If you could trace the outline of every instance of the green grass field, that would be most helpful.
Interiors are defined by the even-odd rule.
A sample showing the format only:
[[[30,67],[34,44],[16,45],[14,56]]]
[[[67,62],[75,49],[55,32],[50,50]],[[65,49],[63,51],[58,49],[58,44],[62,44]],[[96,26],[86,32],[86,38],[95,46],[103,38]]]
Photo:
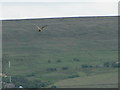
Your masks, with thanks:
[[[85,77],[82,79],[85,80],[84,78],[88,78],[89,75],[98,75],[96,76],[89,76],[92,78],[97,78],[102,80],[102,76],[103,76],[104,79],[111,72],[113,72],[109,75],[115,74],[113,75],[115,80],[119,77],[114,76],[118,74],[114,73],[117,72],[114,68],[104,69],[99,69],[94,67],[94,69],[81,69],[81,65],[86,64],[94,66],[103,64],[106,62],[117,62],[118,60],[118,26],[117,21],[118,17],[82,17],[78,18],[60,18],[40,19],[18,20],[8,20],[2,21],[3,29],[3,44],[2,42],[3,50],[3,72],[14,77],[19,76],[25,77],[26,79],[31,81],[38,80],[49,82],[53,85],[59,81],[63,80],[67,82],[70,77],[76,75],[80,76],[80,78]],[[38,32],[34,24],[36,24],[40,26],[44,25],[48,25],[48,27],[42,32]],[[11,62],[11,68],[9,71],[8,65],[8,61],[10,60]],[[52,68],[57,70],[50,71],[48,70]],[[78,86],[72,86],[74,83],[72,85],[70,84],[71,87],[79,87],[79,83]],[[85,82],[87,82],[90,84],[95,84],[93,83],[95,82],[91,83],[86,80]],[[80,61],[74,61],[74,59],[78,59]],[[96,87],[101,87],[101,85],[96,85]],[[63,69],[67,67],[66,71]],[[102,75],[100,78],[99,74]],[[110,87],[115,87],[114,85]],[[108,74],[104,73],[108,72]],[[68,85],[69,86],[69,83],[67,83]],[[81,73],[80,75],[78,74]]]
[[[114,88],[118,87],[118,79],[115,77],[118,77],[118,73],[116,71],[115,73],[111,73],[103,74],[96,75],[84,77],[74,78],[75,79],[62,80],[56,83],[55,82],[55,86],[57,86],[59,88],[69,88],[67,87],[72,88],[72,87],[79,88],[108,88],[113,87]]]

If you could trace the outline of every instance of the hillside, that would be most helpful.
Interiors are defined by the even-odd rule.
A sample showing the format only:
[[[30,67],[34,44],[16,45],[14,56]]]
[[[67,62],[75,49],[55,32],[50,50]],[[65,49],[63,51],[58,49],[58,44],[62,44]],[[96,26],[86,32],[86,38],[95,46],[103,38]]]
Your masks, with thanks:
[[[84,64],[88,64],[93,66],[98,65],[100,65],[106,62],[117,62],[118,58],[117,53],[118,55],[118,30],[117,17],[81,17],[77,18],[56,18],[40,19],[12,20],[8,20],[2,21],[3,29],[3,44],[2,42],[3,48],[3,72],[9,74],[7,75],[11,74],[13,77],[20,76],[27,78],[29,80],[37,80],[48,81],[52,83],[68,78],[71,75],[75,74],[80,71],[80,67]],[[48,25],[46,29],[42,32],[38,32],[34,24],[38,25],[39,26]],[[12,61],[11,62],[11,70],[8,69],[8,60]],[[64,68],[68,68],[65,71]]]
[[[64,80],[62,80],[54,84],[56,86],[60,88],[68,88],[66,87],[73,88],[71,87],[80,88],[107,88],[111,87],[115,88],[118,87],[118,82],[117,84],[118,80],[116,77],[118,77],[118,73],[116,72],[114,73],[110,73],[97,75],[93,76],[83,77],[82,78],[80,77],[72,79]]]

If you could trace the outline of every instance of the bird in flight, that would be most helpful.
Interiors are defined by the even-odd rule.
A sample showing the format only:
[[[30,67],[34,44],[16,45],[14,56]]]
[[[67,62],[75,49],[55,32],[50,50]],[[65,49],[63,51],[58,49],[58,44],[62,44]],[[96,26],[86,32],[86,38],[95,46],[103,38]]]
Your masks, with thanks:
[[[40,27],[35,24],[33,24],[37,27],[38,31],[39,32],[43,31],[44,28],[48,26],[46,25],[45,25],[41,27]]]

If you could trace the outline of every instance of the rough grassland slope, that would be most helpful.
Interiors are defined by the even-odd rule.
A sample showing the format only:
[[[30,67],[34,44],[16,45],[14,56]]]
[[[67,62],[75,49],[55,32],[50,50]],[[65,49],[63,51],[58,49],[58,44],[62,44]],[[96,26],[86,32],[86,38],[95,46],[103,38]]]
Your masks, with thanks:
[[[40,19],[18,20],[8,20],[2,21],[3,29],[2,36],[3,34],[3,44],[2,42],[3,48],[3,72],[9,74],[13,76],[22,76],[28,79],[29,80],[40,80],[54,82],[68,78],[71,75],[75,74],[80,71],[79,70],[82,64],[87,64],[95,66],[96,65],[100,65],[104,63],[104,62],[108,62],[117,61],[118,59],[118,28],[117,17],[81,17],[77,18],[68,18]],[[34,24],[36,24],[40,26],[44,25],[48,25],[48,27],[42,32],[38,32]],[[50,68],[56,68],[57,71],[53,72],[50,72],[46,71]],[[11,71],[9,71],[8,66],[8,60],[12,61],[11,62]],[[69,69],[65,71],[61,69],[65,67]],[[79,58],[79,62],[72,61],[77,58],[78,60]],[[60,64],[56,61],[61,60]],[[51,61],[50,63],[47,61]]]

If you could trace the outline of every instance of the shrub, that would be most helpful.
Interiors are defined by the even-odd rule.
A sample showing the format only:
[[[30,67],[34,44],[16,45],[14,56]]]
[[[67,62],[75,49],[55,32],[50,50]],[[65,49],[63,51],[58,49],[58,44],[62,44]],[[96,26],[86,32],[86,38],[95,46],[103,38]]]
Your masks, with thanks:
[[[66,67],[62,67],[62,70],[68,70],[70,68]]]
[[[80,66],[82,67],[80,68],[93,68],[95,66],[91,65],[84,64]]]
[[[57,61],[58,63],[62,62],[59,58]]]
[[[104,65],[104,67],[110,67],[111,66],[110,62],[105,62]]]
[[[56,71],[58,70],[55,68],[47,68],[47,71],[51,72]]]
[[[51,60],[48,60],[48,63],[51,63]]]
[[[54,85],[52,86],[50,87],[52,88],[56,88],[58,87]]]
[[[75,78],[80,76],[78,75],[70,75],[72,76],[68,76],[68,78]]]
[[[77,58],[74,58],[73,61],[81,61]]]

